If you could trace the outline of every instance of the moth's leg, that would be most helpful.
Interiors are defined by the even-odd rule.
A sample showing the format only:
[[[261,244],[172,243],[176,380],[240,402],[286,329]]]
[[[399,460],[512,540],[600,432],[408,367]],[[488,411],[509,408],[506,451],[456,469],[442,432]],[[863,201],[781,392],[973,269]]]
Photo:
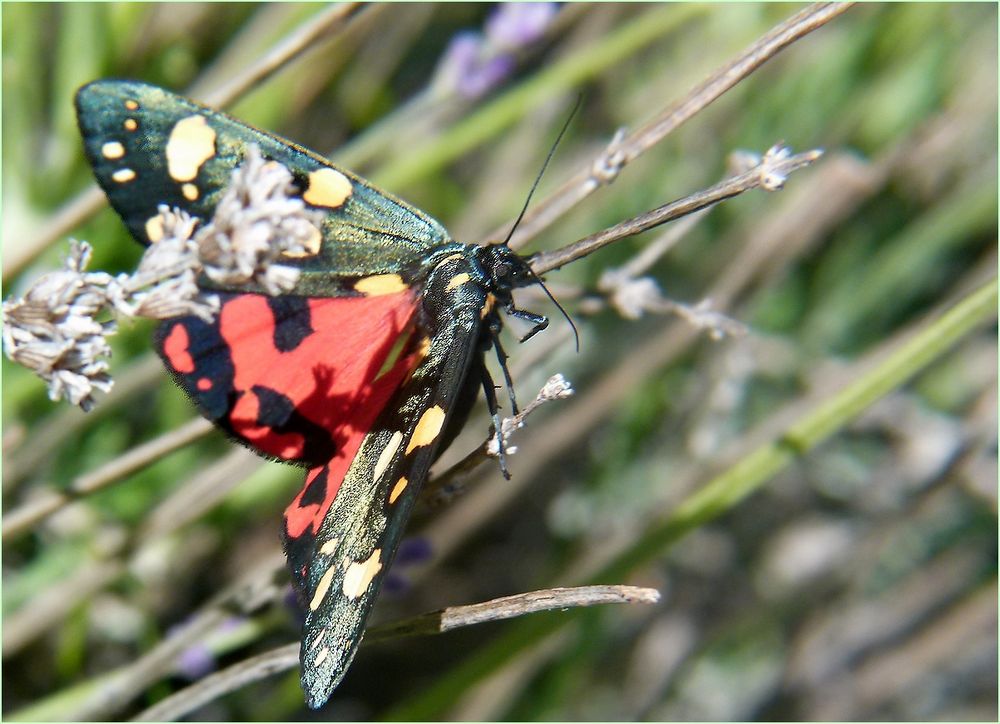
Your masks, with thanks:
[[[547,328],[549,321],[547,317],[523,310],[510,306],[506,310],[509,315],[531,322],[534,325],[532,329],[520,339],[521,343],[525,342],[539,332]]]
[[[505,445],[504,440],[496,395],[496,388],[492,379],[485,365],[480,366],[483,387],[494,430],[497,436],[498,444],[498,457],[501,471],[506,480],[511,477],[506,465]]]
[[[517,415],[519,411],[516,401],[512,379],[509,372],[507,364],[508,356],[500,343],[498,335],[494,335],[492,341],[498,361],[500,367],[502,371],[511,404],[512,411],[512,415]]]

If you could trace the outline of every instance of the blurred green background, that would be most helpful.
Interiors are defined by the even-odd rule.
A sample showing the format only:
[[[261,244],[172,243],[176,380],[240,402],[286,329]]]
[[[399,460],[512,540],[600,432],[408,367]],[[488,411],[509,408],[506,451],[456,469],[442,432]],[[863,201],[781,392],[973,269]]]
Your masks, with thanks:
[[[219,698],[191,716],[211,720],[427,718],[545,720],[993,720],[997,719],[997,338],[993,320],[959,337],[936,361],[767,479],[701,508],[686,526],[669,517],[706,483],[858,380],[939,312],[995,278],[997,265],[997,12],[995,4],[858,5],[771,60],[531,241],[525,250],[552,249],[718,181],[736,150],[763,151],[781,139],[798,151],[822,146],[824,159],[791,177],[782,193],[751,192],[711,210],[644,271],[672,301],[693,305],[710,296],[717,309],[748,326],[748,335],[714,340],[674,314],[624,319],[599,284],[603,273],[632,261],[671,227],[621,242],[546,277],[581,331],[579,356],[564,321],[543,297],[527,295],[521,305],[552,316],[551,329],[524,346],[508,341],[518,396],[526,402],[551,374],[562,372],[578,395],[547,406],[516,436],[509,483],[491,462],[478,467],[464,495],[414,516],[409,560],[399,560],[372,620],[388,621],[442,607],[592,579],[657,587],[661,603],[561,612],[365,647],[325,711],[309,713],[293,670]],[[279,515],[301,481],[298,470],[253,459],[212,432],[21,530],[9,530],[10,516],[193,419],[194,410],[163,373],[150,348],[151,324],[125,323],[114,339],[116,390],[88,415],[48,400],[42,382],[3,359],[3,710],[6,718],[128,718],[204,674],[297,639],[299,626],[278,573],[269,606],[233,615],[102,708],[90,709],[115,675],[136,674],[136,663],[249,571],[280,571]],[[429,212],[462,241],[482,240],[514,219],[560,125],[581,92],[584,102],[541,185],[537,202],[599,156],[618,128],[640,127],[800,5],[563,5],[499,66],[461,67],[456,48],[496,39],[498,22],[530,35],[508,6],[418,3],[365,8],[226,110],[329,156]],[[94,245],[92,268],[117,272],[133,266],[141,252],[106,206],[49,242],[48,228],[93,185],[72,117],[74,88],[97,77],[134,77],[201,97],[258,61],[328,7],[302,4],[3,3],[3,237],[5,298],[61,262],[69,235]],[[438,465],[441,469],[483,441],[489,425],[482,409]],[[469,89],[491,73],[492,88]]]

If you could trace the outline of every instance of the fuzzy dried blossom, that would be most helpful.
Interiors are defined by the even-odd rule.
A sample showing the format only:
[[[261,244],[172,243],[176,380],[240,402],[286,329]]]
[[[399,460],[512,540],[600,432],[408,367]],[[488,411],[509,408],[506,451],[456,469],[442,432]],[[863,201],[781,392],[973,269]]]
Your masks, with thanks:
[[[198,256],[198,245],[194,238],[197,220],[181,210],[161,205],[158,209],[163,234],[158,241],[148,246],[136,270],[131,274],[120,274],[108,288],[109,301],[118,312],[125,315],[162,319],[186,315],[195,315],[210,322],[218,311],[220,303],[216,295],[203,293],[196,283],[201,266]]]
[[[779,141],[768,149],[762,156],[758,153],[745,150],[738,150],[729,155],[728,164],[732,172],[741,174],[755,169],[760,176],[760,187],[767,191],[777,191],[782,189],[787,178],[789,171],[787,162],[793,157],[791,149]]]
[[[323,212],[306,208],[305,202],[297,196],[291,173],[281,164],[263,158],[256,146],[250,145],[243,164],[234,171],[231,182],[217,206],[212,221],[197,232],[198,253],[206,276],[215,283],[226,286],[238,286],[253,282],[272,295],[290,291],[298,280],[299,269],[277,263],[281,256],[314,253],[321,240],[320,225],[324,216]]]
[[[486,442],[486,453],[491,456],[500,456],[500,434],[504,438],[503,451],[508,454],[514,454],[518,451],[516,446],[510,446],[506,443],[514,432],[524,426],[525,419],[543,404],[555,400],[567,398],[575,394],[571,384],[562,374],[557,373],[548,379],[534,399],[520,412],[515,416],[501,419],[501,431],[495,431],[493,436]]]
[[[112,278],[104,273],[85,272],[91,256],[91,247],[87,244],[73,240],[63,269],[46,274],[35,282],[22,297],[8,299],[2,304],[4,351],[10,359],[31,369],[47,382],[49,398],[54,401],[64,398],[87,411],[94,405],[94,390],[109,391],[112,385],[106,359],[112,352],[105,337],[115,331],[114,321],[98,322],[95,317],[106,307],[106,289]]]
[[[201,273],[217,284],[229,286],[256,285],[271,295],[289,291],[298,279],[299,270],[275,262],[280,255],[314,253],[321,240],[322,212],[306,209],[285,166],[264,160],[256,147],[250,145],[245,163],[236,169],[210,223],[198,229],[199,221],[182,210],[159,206],[157,222],[162,231],[157,241],[149,245],[135,272],[114,277],[104,273],[85,272],[92,250],[86,243],[72,241],[64,269],[44,275],[21,297],[3,302],[3,344],[8,358],[29,368],[47,381],[51,400],[64,398],[88,411],[94,405],[93,390],[108,391],[113,383],[107,373],[110,350],[106,337],[115,331],[115,321],[97,322],[97,316],[110,308],[122,316],[164,319],[192,314],[210,322],[219,310],[219,297],[198,287]]]

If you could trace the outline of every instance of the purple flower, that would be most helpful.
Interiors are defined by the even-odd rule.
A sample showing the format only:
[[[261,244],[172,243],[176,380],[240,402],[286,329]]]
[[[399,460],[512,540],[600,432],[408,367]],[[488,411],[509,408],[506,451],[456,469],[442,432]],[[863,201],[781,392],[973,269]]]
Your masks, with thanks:
[[[481,97],[504,82],[516,69],[515,51],[541,38],[558,9],[554,3],[519,3],[502,6],[490,16],[485,25],[485,34],[472,31],[461,32],[453,38],[439,64],[436,82],[438,86],[455,92],[469,100]]]
[[[205,644],[196,644],[184,650],[178,657],[176,661],[176,672],[183,678],[190,681],[197,681],[216,669],[216,657]]]
[[[504,3],[490,16],[485,25],[485,34],[489,43],[499,48],[513,50],[530,44],[541,38],[557,12],[558,7],[556,3],[540,2],[538,3]]]
[[[415,565],[429,560],[433,554],[433,549],[428,539],[417,536],[402,539],[392,566],[386,577],[383,587],[385,594],[396,595],[409,591],[411,584],[406,569]]]
[[[198,642],[184,649],[178,656],[175,662],[175,670],[178,675],[190,681],[194,681],[202,678],[216,669],[217,665],[217,659],[208,639],[212,637],[234,630],[244,623],[245,619],[240,617],[232,616],[220,623],[207,639]],[[170,628],[167,633],[167,638],[174,636],[183,630],[187,624],[183,623]]]
[[[427,561],[433,556],[433,549],[430,542],[427,538],[416,536],[403,539],[400,544],[393,564],[393,568],[399,566],[404,567]]]

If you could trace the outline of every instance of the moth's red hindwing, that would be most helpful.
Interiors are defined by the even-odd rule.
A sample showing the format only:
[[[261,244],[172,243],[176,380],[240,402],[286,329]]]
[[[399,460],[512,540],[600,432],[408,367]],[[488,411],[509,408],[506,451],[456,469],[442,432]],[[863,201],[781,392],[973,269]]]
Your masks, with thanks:
[[[157,333],[157,346],[168,368],[202,413],[242,443],[267,456],[314,467],[335,459],[365,431],[409,370],[393,368],[379,376],[395,345],[412,334],[416,300],[410,291],[373,297],[317,298],[247,294],[221,294],[221,312],[211,324],[192,316],[165,321]]]

